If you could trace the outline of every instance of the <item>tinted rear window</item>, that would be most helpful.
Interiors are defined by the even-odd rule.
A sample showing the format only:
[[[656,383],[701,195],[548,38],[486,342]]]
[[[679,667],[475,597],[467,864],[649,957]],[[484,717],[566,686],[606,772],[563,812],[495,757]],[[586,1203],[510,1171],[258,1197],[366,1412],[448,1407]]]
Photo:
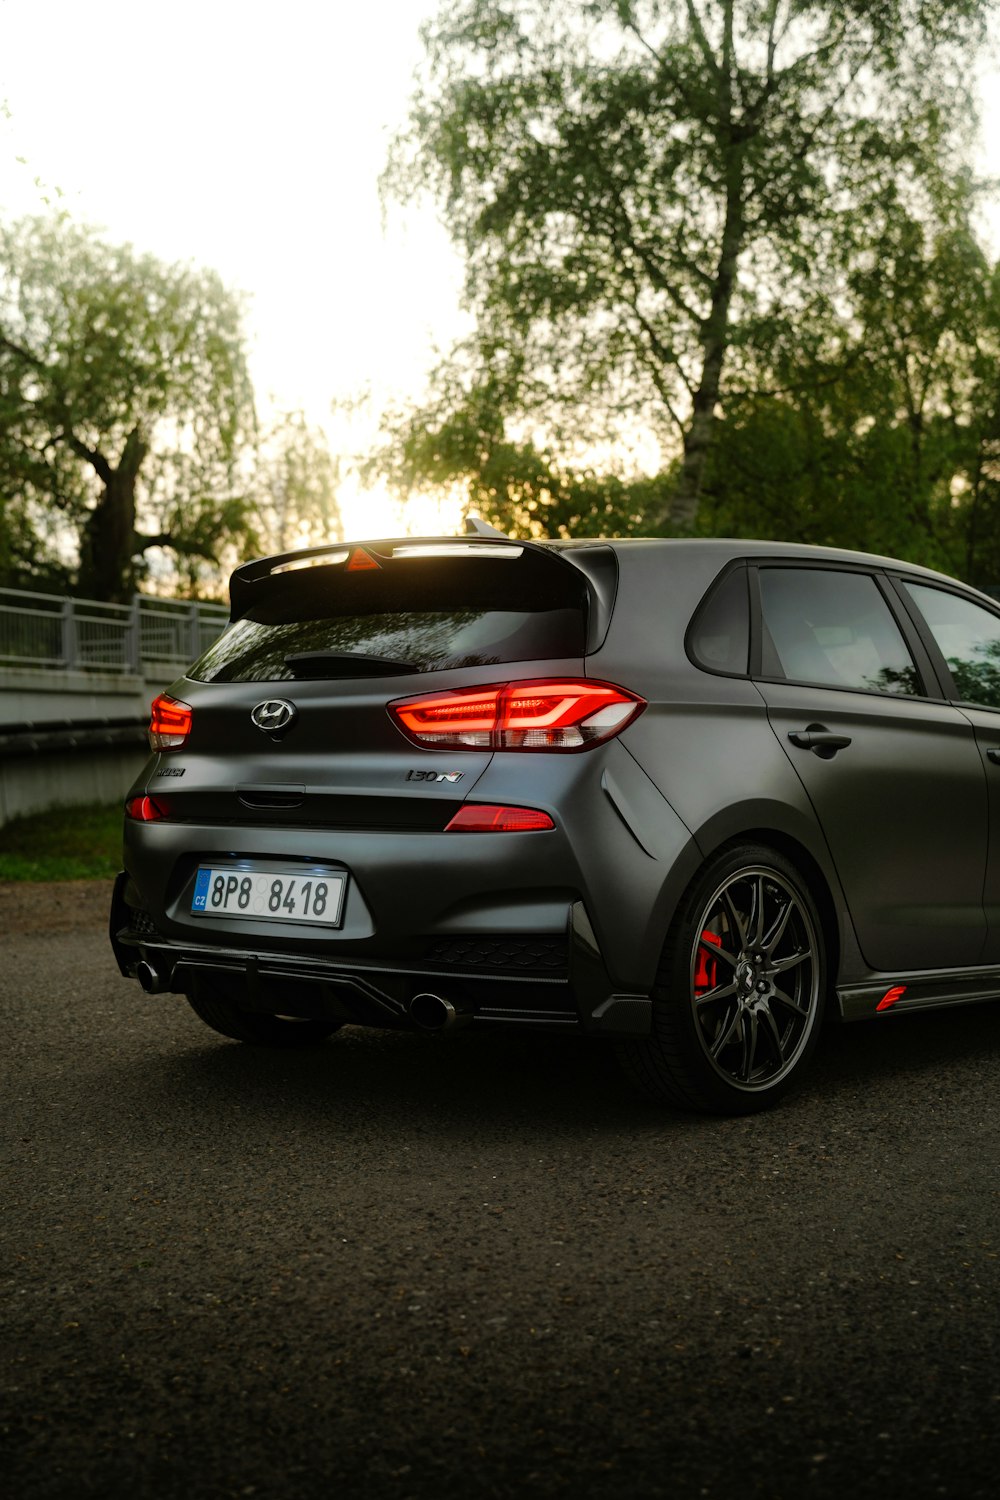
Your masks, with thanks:
[[[283,681],[306,677],[338,678],[408,670],[421,671],[575,656],[584,654],[588,593],[586,580],[574,567],[558,559],[527,551],[514,559],[477,557],[385,559],[380,569],[349,573],[342,565],[307,568],[267,577],[253,586],[255,596],[246,612],[190,669],[189,676],[202,681]]]

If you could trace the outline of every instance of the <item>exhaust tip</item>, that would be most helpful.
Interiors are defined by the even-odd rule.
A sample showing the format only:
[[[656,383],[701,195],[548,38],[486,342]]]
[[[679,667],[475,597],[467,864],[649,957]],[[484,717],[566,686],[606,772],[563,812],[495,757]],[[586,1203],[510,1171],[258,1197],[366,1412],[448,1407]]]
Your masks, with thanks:
[[[142,990],[148,994],[160,994],[169,990],[170,976],[161,974],[152,964],[145,960],[141,960],[136,967],[135,976]]]
[[[441,1031],[452,1027],[468,1017],[462,1016],[448,999],[430,992],[422,992],[415,995],[411,1000],[408,1007],[408,1015],[415,1025],[426,1031]]]

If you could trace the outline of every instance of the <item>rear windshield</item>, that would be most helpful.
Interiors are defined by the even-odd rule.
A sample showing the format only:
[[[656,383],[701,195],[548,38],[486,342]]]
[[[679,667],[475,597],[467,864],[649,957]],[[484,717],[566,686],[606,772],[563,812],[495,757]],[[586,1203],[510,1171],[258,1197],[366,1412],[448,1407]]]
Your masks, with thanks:
[[[579,656],[584,654],[588,592],[584,576],[560,559],[527,551],[507,558],[465,556],[386,559],[378,570],[349,572],[342,565],[314,567],[266,577],[252,587],[259,597],[187,673],[200,681],[285,681],[306,678],[339,678]]]

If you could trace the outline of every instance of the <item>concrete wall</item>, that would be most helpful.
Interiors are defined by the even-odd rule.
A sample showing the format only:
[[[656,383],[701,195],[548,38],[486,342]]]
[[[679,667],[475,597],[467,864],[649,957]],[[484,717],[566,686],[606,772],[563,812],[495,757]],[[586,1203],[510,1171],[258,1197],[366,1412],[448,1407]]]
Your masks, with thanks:
[[[0,827],[14,818],[59,807],[83,806],[92,803],[108,804],[122,799],[149,755],[148,747],[121,745],[94,749],[67,750],[23,756],[0,758]]]
[[[122,798],[149,755],[145,737],[151,700],[166,684],[136,674],[50,671],[7,668],[0,670],[0,826],[14,818],[56,807],[115,802]]]
[[[165,687],[161,681],[150,682],[140,675],[116,673],[49,671],[5,668],[0,670],[0,727],[28,724],[40,726],[54,722],[63,723],[76,720],[119,719],[130,717],[147,719],[152,698]]]

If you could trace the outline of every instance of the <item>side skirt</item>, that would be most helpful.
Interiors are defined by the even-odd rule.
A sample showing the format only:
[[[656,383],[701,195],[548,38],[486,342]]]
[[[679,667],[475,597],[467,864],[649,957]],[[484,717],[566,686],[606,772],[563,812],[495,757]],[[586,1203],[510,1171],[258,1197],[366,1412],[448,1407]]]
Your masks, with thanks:
[[[848,1021],[888,1016],[911,1011],[933,1009],[1000,999],[1000,967],[954,969],[887,974],[871,976],[860,984],[837,986],[836,991],[842,1019]]]

